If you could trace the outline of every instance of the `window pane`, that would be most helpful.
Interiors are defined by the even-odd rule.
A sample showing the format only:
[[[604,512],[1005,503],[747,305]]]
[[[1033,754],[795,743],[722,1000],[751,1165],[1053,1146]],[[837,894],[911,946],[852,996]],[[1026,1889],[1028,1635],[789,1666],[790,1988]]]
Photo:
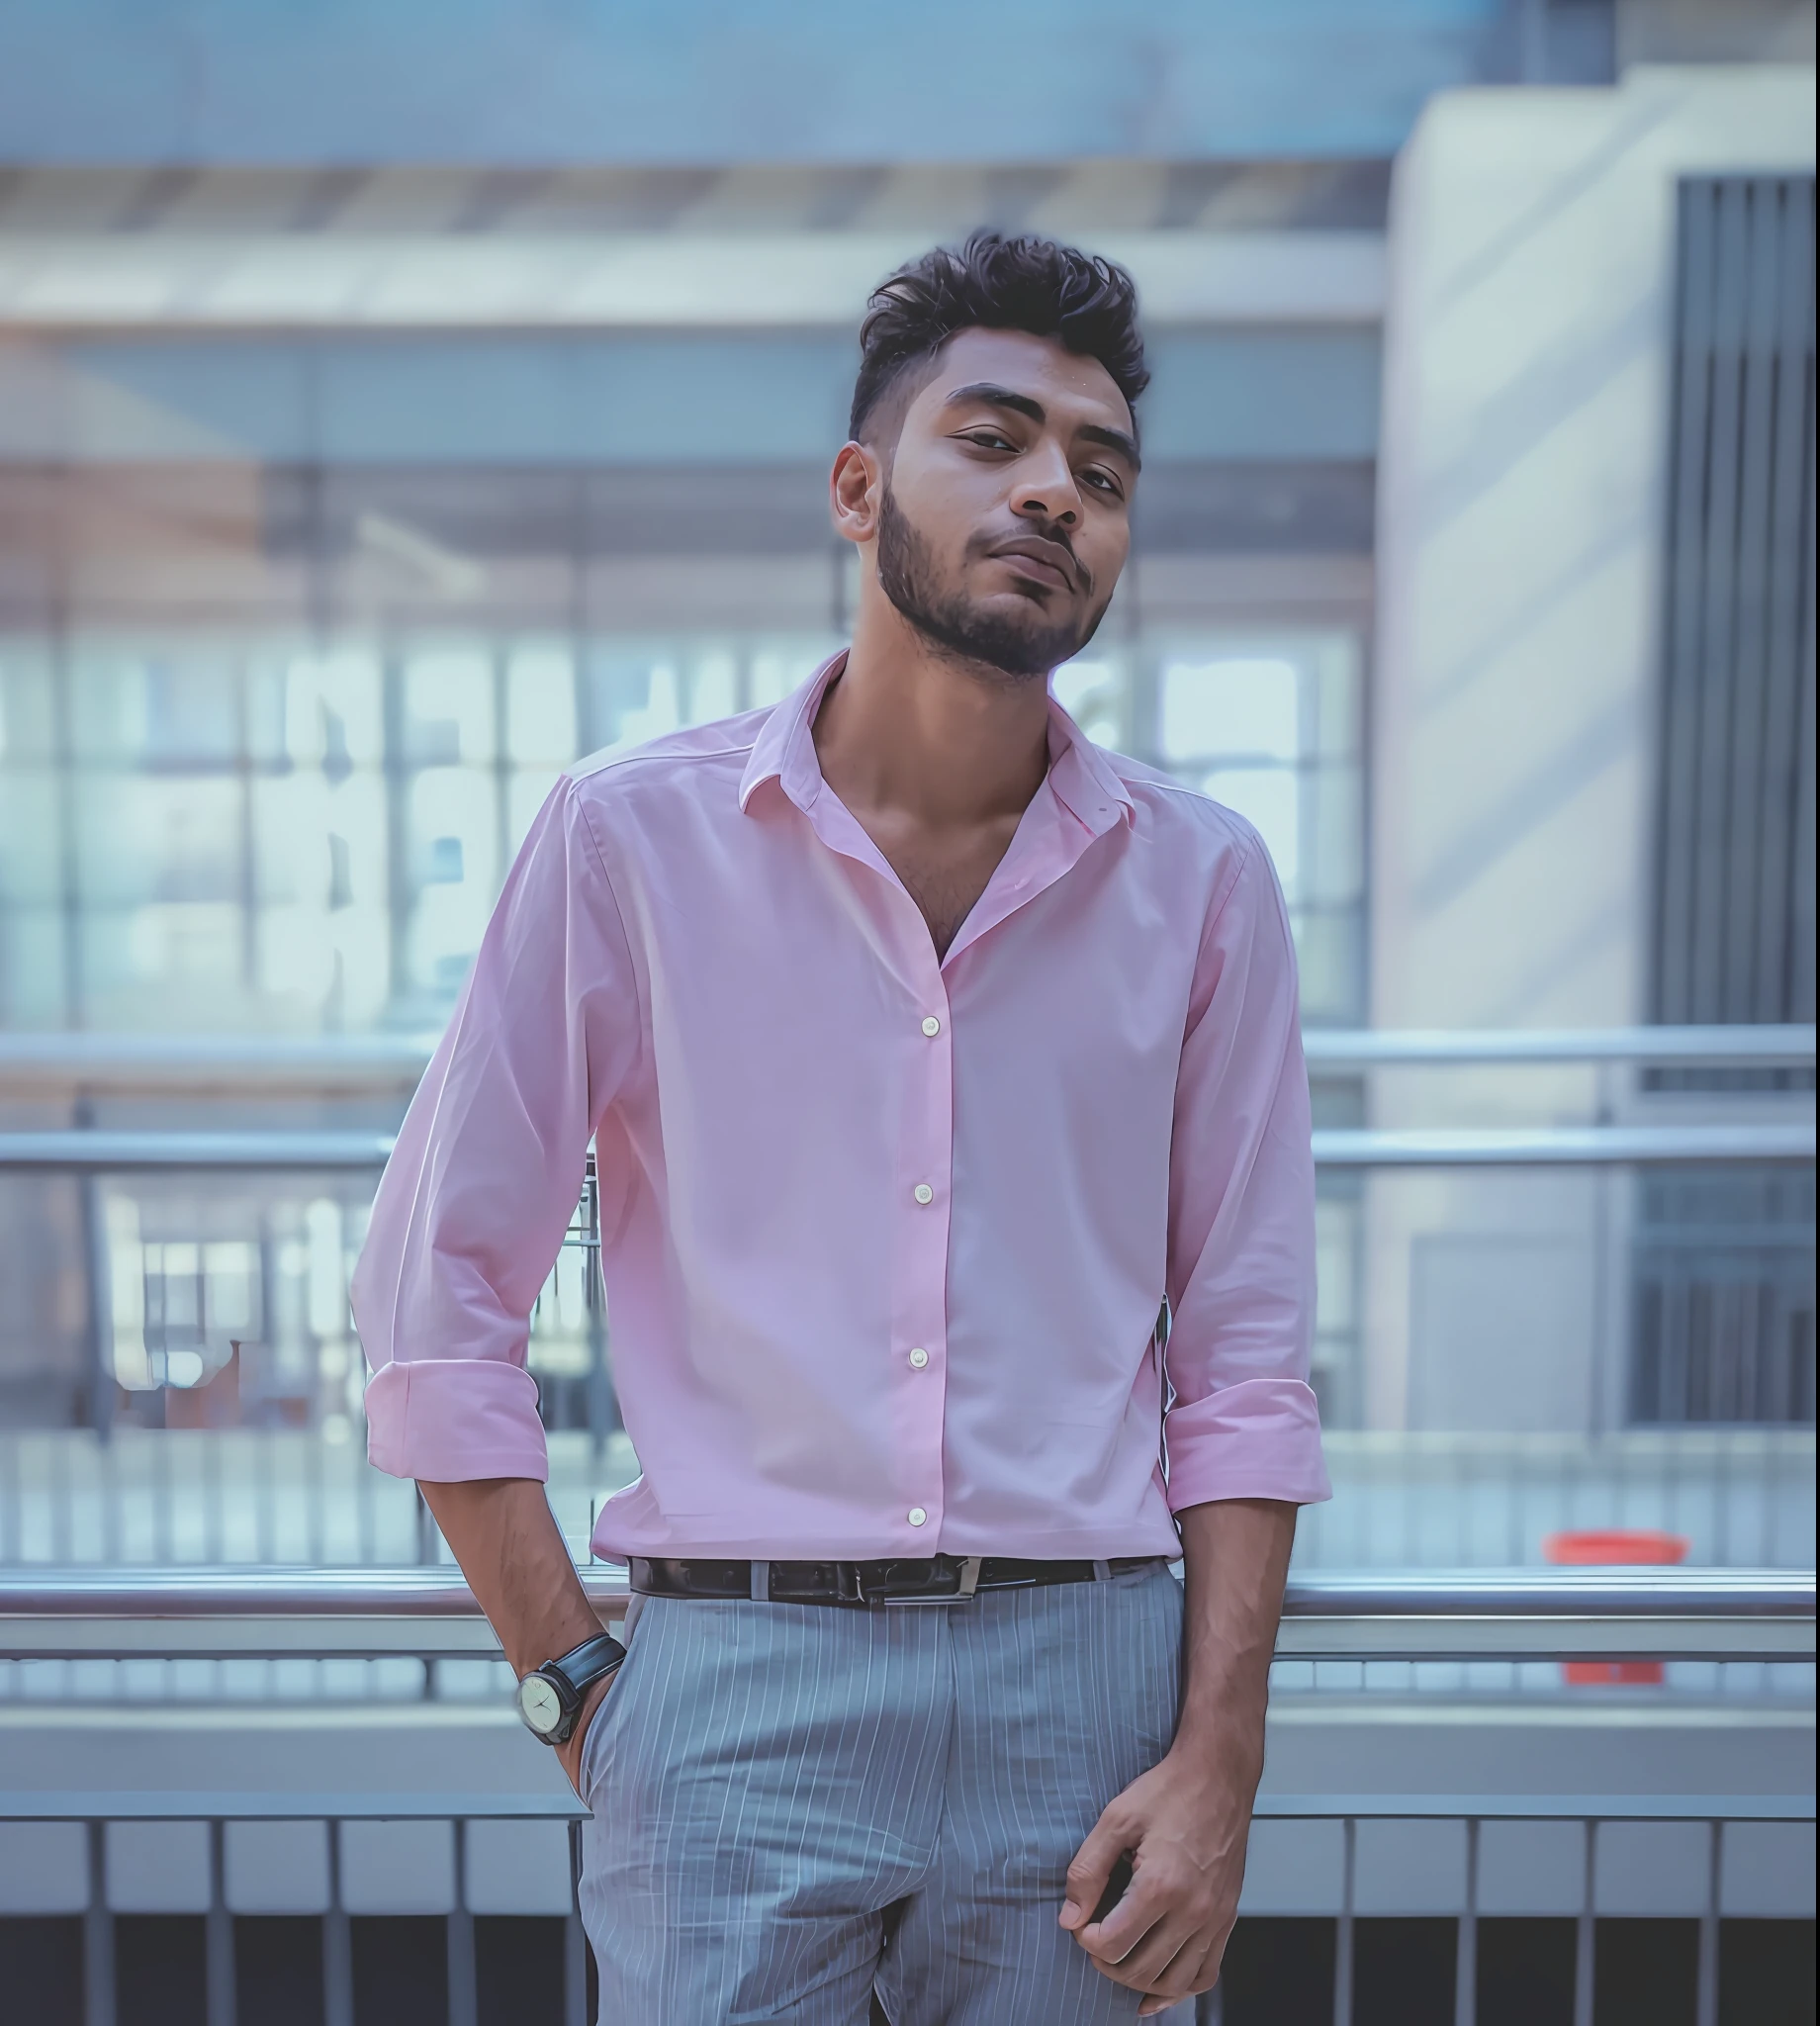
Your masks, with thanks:
[[[46,764],[54,751],[54,736],[51,674],[47,655],[36,641],[0,641],[0,768]]]
[[[57,1029],[68,1022],[68,1009],[65,994],[67,922],[61,911],[36,906],[21,906],[10,903],[0,910],[0,1023],[16,1029]]]
[[[475,645],[417,650],[406,662],[405,758],[418,765],[471,765],[491,761],[496,749],[494,677],[491,656]]]
[[[1128,671],[1117,658],[1097,656],[1078,659],[1056,670],[1051,680],[1051,692],[1092,741],[1116,749],[1125,745],[1129,695]]]
[[[62,886],[58,782],[49,774],[0,769],[0,907],[43,906],[56,903]]]
[[[564,765],[578,752],[574,658],[567,647],[559,644],[522,645],[510,652],[507,674],[507,749],[513,761]]]
[[[79,878],[84,903],[117,905],[132,901],[231,903],[239,898],[243,854],[241,786],[232,777],[95,773],[79,777],[76,793]]]
[[[1228,659],[1199,666],[1172,662],[1163,670],[1161,738],[1165,763],[1173,766],[1214,755],[1295,762],[1301,755],[1300,670],[1288,659]]]

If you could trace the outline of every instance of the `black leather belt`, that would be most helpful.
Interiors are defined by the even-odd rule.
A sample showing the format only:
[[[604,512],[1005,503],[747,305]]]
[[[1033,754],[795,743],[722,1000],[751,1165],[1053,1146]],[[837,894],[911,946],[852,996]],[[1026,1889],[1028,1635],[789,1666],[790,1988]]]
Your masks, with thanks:
[[[839,1606],[948,1603],[965,1600],[981,1592],[1108,1580],[1112,1575],[1164,1563],[1163,1556],[1121,1557],[1108,1561],[941,1556],[862,1561],[759,1561],[629,1557],[629,1586],[636,1593],[668,1598],[701,1600],[735,1599]]]

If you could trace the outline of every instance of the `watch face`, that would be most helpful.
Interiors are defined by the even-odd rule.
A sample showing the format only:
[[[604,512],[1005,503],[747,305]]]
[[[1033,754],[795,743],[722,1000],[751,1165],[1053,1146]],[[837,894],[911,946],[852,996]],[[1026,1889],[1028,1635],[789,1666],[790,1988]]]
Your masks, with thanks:
[[[562,1703],[554,1686],[541,1675],[534,1673],[523,1678],[518,1685],[517,1698],[520,1713],[526,1725],[540,1736],[547,1736],[558,1728],[563,1712]]]

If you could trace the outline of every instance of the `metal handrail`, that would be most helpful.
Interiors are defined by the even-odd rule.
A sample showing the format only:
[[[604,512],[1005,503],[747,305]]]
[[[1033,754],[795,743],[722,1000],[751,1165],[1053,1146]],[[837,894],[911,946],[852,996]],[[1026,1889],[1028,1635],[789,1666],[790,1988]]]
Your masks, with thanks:
[[[1367,1614],[1387,1617],[1564,1618],[1681,1614],[1709,1618],[1814,1618],[1817,1577],[1812,1570],[1612,1566],[1581,1567],[1326,1571],[1294,1577],[1286,1594],[1285,1616],[1312,1618]],[[126,1618],[195,1617],[256,1612],[300,1615],[475,1615],[481,1608],[458,1568],[448,1564],[385,1566],[297,1566],[248,1563],[193,1565],[26,1565],[0,1569],[0,1617],[31,1613]],[[596,1607],[623,1603],[630,1591],[624,1570],[592,1562],[577,1570]]]
[[[410,1087],[419,1079],[440,1037],[430,1033],[316,1036],[91,1034],[93,1033],[0,1033],[0,1083],[99,1089],[197,1088],[218,1085],[293,1083],[311,1088]]]
[[[1816,1028],[1813,1024],[1702,1025],[1596,1029],[1416,1030],[1305,1030],[1303,1041],[1311,1067],[1447,1066],[1625,1062],[1644,1067],[1690,1066],[1813,1066],[1816,1053]]]
[[[394,1136],[384,1133],[323,1131],[136,1131],[63,1129],[48,1131],[0,1133],[0,1170],[113,1173],[171,1171],[362,1171],[383,1168],[394,1147]]]
[[[1811,1122],[1566,1127],[1515,1129],[1316,1130],[1312,1141],[1317,1164],[1336,1167],[1592,1166],[1809,1161],[1816,1157],[1816,1129]],[[0,1170],[73,1173],[370,1171],[383,1167],[395,1144],[389,1134],[252,1130],[236,1132],[64,1130],[0,1133]]]
[[[589,1812],[572,1793],[173,1790],[116,1788],[99,1790],[13,1790],[0,1800],[0,1821],[411,1821],[584,1820]],[[1592,1794],[1420,1794],[1357,1792],[1311,1795],[1266,1789],[1257,1795],[1252,1812],[1259,1817],[1298,1820],[1386,1820],[1812,1821],[1815,1814],[1814,1795],[1797,1793]]]
[[[1815,1577],[1812,1571],[1683,1569],[1495,1569],[1454,1571],[1366,1571],[1302,1575],[1289,1585],[1278,1651],[1283,1659],[1510,1660],[1579,1657],[1807,1661],[1815,1658]],[[251,1566],[16,1568],[0,1572],[0,1657],[217,1656],[360,1654],[472,1655],[496,1651],[477,1602],[453,1566],[298,1568]],[[592,1563],[579,1570],[593,1608],[608,1620],[622,1615],[629,1596],[624,1572]]]
[[[1643,1166],[1684,1163],[1767,1163],[1813,1160],[1816,1155],[1816,1126],[1811,1121],[1786,1123],[1563,1127],[1527,1129],[1404,1129],[1370,1130],[1319,1129],[1312,1135],[1317,1165],[1355,1168]]]
[[[41,1033],[0,1035],[0,1084],[89,1090],[292,1085],[313,1089],[391,1088],[415,1084],[439,1038],[427,1033],[351,1036],[163,1036]],[[1352,1030],[1309,1028],[1303,1036],[1307,1059],[1319,1069],[1625,1062],[1640,1066],[1813,1066],[1817,1033],[1813,1024],[1624,1027],[1603,1029]]]

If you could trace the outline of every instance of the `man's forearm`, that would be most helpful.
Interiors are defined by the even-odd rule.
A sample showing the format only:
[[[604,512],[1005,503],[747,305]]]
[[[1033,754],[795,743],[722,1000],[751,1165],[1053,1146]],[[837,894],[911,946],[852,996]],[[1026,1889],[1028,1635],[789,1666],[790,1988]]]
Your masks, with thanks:
[[[1239,1900],[1250,1815],[1262,1767],[1268,1679],[1295,1525],[1297,1508],[1280,1502],[1247,1500],[1203,1504],[1180,1514],[1185,1567],[1184,1676],[1177,1732],[1169,1753],[1109,1802],[1070,1866],[1060,1918],[1107,1976],[1143,1993],[1138,2016],[1147,2018],[1214,1984]],[[1131,1855],[1131,1883],[1103,1921],[1093,1917],[1122,1852]]]
[[[1228,1777],[1253,1789],[1261,1768],[1269,1670],[1276,1640],[1298,1509],[1291,1504],[1261,1500],[1230,1500],[1191,1507],[1178,1516],[1182,1531],[1185,1589],[1184,1680],[1175,1750],[1222,1768]]]
[[[422,1494],[516,1674],[521,1676],[594,1636],[601,1629],[553,1516],[542,1484],[533,1479],[511,1478],[419,1484]]]

